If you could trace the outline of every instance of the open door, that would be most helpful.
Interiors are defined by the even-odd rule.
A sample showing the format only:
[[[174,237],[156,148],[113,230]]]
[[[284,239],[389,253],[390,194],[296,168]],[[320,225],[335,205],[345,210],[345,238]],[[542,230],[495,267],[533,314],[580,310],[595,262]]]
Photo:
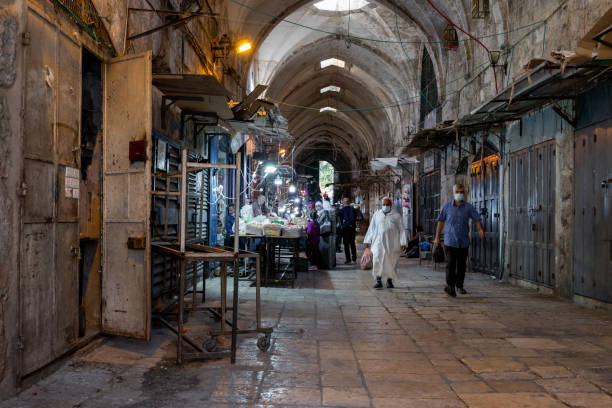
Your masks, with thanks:
[[[145,339],[150,339],[151,311],[150,235],[149,221],[151,208],[150,195],[152,150],[151,145],[151,97],[151,51],[140,54],[129,55],[109,60],[104,66],[103,182],[102,281],[102,332]]]

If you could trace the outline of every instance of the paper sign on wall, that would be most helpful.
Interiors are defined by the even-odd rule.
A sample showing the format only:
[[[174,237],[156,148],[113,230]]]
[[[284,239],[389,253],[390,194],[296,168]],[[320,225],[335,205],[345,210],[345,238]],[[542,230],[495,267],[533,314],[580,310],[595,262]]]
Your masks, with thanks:
[[[79,199],[80,177],[80,170],[76,168],[66,167],[65,170],[65,198]]]

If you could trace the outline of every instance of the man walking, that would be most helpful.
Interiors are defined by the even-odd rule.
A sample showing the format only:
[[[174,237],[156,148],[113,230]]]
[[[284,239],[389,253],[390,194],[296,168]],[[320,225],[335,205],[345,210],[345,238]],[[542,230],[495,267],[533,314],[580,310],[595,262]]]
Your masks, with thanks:
[[[356,262],[357,254],[356,256],[355,233],[356,221],[355,212],[351,205],[348,197],[346,197],[342,200],[344,205],[341,211],[343,220],[342,229],[342,233],[344,244],[344,248],[346,260],[346,264],[350,264],[351,262]]]
[[[469,243],[469,218],[478,227],[481,239],[484,239],[485,235],[480,215],[473,206],[465,201],[465,190],[463,184],[456,184],[454,187],[454,200],[444,204],[439,214],[434,246],[440,246],[440,235],[444,230],[444,246],[447,259],[446,280],[447,285],[444,290],[449,296],[456,297],[456,289],[462,294],[468,294],[464,287],[464,283]]]
[[[400,215],[392,212],[392,200],[386,196],[383,200],[382,209],[375,212],[372,217],[368,230],[364,239],[364,246],[372,251],[373,265],[372,273],[375,280],[374,289],[383,289],[382,278],[387,277],[386,287],[390,289],[394,288],[393,281],[397,279],[397,264],[400,256],[406,247],[406,235],[403,229]]]

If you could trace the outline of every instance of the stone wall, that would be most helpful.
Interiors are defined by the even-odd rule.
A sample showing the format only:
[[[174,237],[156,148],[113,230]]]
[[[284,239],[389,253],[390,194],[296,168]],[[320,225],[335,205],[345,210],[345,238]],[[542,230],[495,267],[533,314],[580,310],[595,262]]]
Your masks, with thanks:
[[[0,254],[0,327],[0,400],[13,393],[17,383],[18,351],[18,303],[19,226],[20,203],[19,190],[19,183],[21,172],[21,158],[20,113],[22,97],[22,83],[23,79],[20,54],[21,50],[20,34],[23,26],[24,1],[20,0],[0,0]]]

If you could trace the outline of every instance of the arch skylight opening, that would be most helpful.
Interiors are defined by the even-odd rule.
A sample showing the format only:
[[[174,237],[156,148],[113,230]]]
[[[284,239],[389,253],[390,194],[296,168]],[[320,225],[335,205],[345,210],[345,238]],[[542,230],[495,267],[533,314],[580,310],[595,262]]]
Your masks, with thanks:
[[[320,89],[320,93],[322,94],[328,92],[340,92],[341,87],[331,85]]]
[[[345,61],[335,58],[328,58],[330,59],[322,60],[320,63],[321,69],[323,69],[330,66],[336,66],[340,68],[344,68],[345,66]]]
[[[342,11],[357,10],[362,8],[368,5],[368,1],[362,0],[323,0],[315,3],[314,6],[320,10],[329,11]]]
[[[320,109],[320,113],[327,112],[337,112],[337,109],[332,107],[327,106]]]

